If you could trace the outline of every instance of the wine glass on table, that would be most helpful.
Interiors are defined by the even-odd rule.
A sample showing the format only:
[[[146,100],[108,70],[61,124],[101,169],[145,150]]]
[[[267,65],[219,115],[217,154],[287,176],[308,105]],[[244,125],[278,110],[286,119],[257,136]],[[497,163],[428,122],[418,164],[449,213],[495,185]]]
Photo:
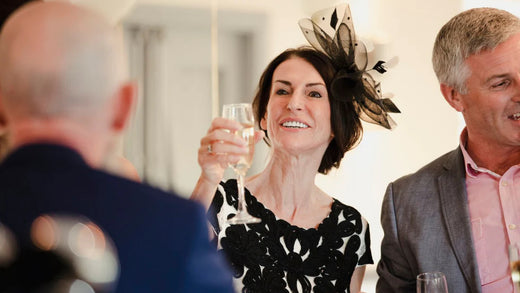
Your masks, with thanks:
[[[244,224],[257,223],[261,222],[261,219],[252,216],[247,212],[247,208],[245,200],[244,187],[244,178],[252,162],[254,151],[254,136],[255,132],[254,127],[254,118],[252,108],[250,104],[242,103],[237,104],[225,104],[223,107],[223,117],[232,120],[239,122],[243,127],[234,133],[248,142],[249,151],[246,155],[242,156],[237,163],[230,165],[231,167],[237,175],[238,201],[237,214],[226,221],[230,224]]]
[[[513,243],[509,245],[509,250],[510,268],[512,280],[517,291],[519,291],[520,289],[520,243]]]
[[[448,293],[447,284],[445,275],[441,272],[425,272],[427,273],[422,273],[417,276],[417,280],[416,285],[417,293]]]

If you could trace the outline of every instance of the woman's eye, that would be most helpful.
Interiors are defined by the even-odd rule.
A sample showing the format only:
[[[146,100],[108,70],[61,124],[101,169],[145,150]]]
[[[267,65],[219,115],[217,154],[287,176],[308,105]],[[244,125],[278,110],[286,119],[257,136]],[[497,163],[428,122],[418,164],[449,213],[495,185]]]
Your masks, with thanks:
[[[319,92],[313,91],[309,93],[309,96],[315,98],[321,98],[322,96]]]
[[[276,92],[277,95],[285,95],[289,93],[285,90],[283,89],[278,89]]]

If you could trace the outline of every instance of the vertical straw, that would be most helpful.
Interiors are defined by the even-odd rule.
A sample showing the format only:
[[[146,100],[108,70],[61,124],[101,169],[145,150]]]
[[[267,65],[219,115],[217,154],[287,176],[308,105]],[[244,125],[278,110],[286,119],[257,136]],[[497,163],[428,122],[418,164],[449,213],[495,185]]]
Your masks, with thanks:
[[[218,55],[218,0],[212,0],[211,5],[211,81],[212,85],[211,89],[212,109],[212,117],[214,118],[219,116],[219,88]]]

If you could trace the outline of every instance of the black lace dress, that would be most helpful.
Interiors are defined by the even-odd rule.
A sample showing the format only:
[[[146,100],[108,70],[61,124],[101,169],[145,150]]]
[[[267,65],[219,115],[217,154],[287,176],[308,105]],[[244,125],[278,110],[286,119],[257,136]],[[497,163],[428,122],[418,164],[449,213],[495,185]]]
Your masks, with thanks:
[[[229,180],[220,184],[208,212],[209,219],[217,237],[219,250],[228,260],[234,273],[235,288],[240,292],[276,293],[303,292],[327,293],[325,292],[348,292],[352,274],[357,267],[373,263],[370,247],[370,240],[368,223],[357,210],[336,200],[332,204],[330,213],[316,229],[305,229],[294,226],[283,220],[279,219],[252,196],[247,189],[245,195],[249,213],[262,219],[262,223],[242,225],[229,225],[224,221],[235,214],[237,206],[237,193],[236,180]]]

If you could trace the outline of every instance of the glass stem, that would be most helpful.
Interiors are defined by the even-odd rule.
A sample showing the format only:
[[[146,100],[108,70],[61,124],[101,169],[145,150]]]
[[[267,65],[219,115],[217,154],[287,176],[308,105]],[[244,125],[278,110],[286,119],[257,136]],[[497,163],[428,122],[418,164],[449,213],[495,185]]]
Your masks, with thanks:
[[[246,212],[246,207],[244,189],[244,176],[243,172],[238,172],[237,184],[238,190],[238,201],[237,214],[241,214],[242,212]]]

